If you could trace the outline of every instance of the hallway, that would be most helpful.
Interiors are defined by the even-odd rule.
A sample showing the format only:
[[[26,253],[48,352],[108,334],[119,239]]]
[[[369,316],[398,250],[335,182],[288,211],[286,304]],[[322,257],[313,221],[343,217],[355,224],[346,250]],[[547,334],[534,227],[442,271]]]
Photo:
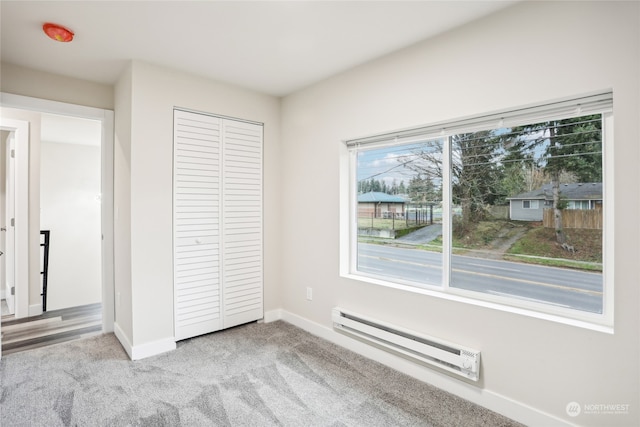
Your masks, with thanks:
[[[48,346],[68,341],[101,334],[102,330],[102,307],[100,303],[58,310],[49,311],[37,316],[19,319],[14,319],[13,315],[7,315],[6,301],[2,299],[2,322],[1,326],[2,338],[2,355]]]

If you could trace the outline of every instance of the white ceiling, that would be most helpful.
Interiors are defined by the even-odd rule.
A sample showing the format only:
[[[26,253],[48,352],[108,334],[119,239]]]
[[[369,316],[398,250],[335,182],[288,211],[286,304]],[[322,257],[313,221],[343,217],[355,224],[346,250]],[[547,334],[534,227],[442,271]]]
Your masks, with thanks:
[[[113,85],[129,60],[137,59],[238,85],[269,94],[282,96],[355,66],[472,21],[515,3],[510,1],[212,1],[17,1],[1,0],[0,5],[0,60],[30,68]],[[72,43],[58,43],[47,38],[41,29],[44,22],[52,22],[65,26],[76,33]]]

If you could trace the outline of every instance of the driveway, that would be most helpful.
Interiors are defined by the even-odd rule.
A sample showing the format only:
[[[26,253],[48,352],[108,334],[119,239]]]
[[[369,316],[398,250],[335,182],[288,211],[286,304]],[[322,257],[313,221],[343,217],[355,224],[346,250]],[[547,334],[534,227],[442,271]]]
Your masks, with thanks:
[[[405,244],[416,245],[426,244],[430,242],[442,234],[442,224],[432,224],[434,225],[429,225],[422,228],[395,240],[396,242]]]

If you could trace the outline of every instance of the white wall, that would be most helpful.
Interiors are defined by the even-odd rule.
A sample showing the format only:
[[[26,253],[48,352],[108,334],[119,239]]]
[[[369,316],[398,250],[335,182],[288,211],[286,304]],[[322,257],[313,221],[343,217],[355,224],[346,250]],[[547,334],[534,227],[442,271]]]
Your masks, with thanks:
[[[282,108],[283,211],[283,309],[293,317],[331,328],[330,309],[337,305],[423,333],[482,350],[482,382],[471,385],[434,374],[424,374],[442,386],[530,423],[536,423],[531,411],[549,415],[545,422],[564,420],[582,425],[639,425],[639,296],[637,265],[640,258],[638,221],[639,143],[640,10],[637,2],[526,2],[329,79],[284,98]],[[615,334],[609,334],[438,298],[415,294],[339,277],[340,211],[340,161],[342,140],[602,90],[614,90],[615,143],[605,149],[615,165],[608,176],[614,183],[614,228],[606,231],[615,239]],[[566,414],[566,405],[573,401],[585,404],[630,404],[628,415],[583,414],[573,419]],[[305,287],[313,287],[313,301],[305,301]],[[324,209],[308,209],[321,203]]]
[[[101,302],[102,289],[101,272],[101,239],[100,206],[101,150],[99,146],[49,142],[41,141],[40,227],[44,230],[50,230],[50,242],[47,305],[47,311]]]
[[[131,336],[126,336],[133,347],[162,349],[164,344],[173,339],[172,197],[173,133],[173,108],[178,107],[255,121],[264,123],[265,271],[265,310],[280,308],[280,194],[279,100],[274,97],[140,62],[135,60],[116,86],[116,145],[121,145],[121,149],[116,149],[115,165],[117,177],[115,207],[122,221],[130,204],[130,230],[116,221],[116,232],[120,247],[125,245],[128,230],[131,255],[130,279],[124,274],[116,278],[116,307],[118,303],[118,290],[122,288],[120,305],[131,308]],[[118,262],[126,264],[126,260],[116,253],[116,272],[120,269]],[[130,109],[131,115],[121,121],[122,109]],[[131,295],[125,294],[126,280],[130,280]],[[120,323],[119,312],[116,308],[116,321]],[[123,140],[130,136],[129,145]]]
[[[133,335],[132,316],[131,255],[131,189],[131,121],[132,85],[131,67],[128,67],[120,77],[115,87],[115,113],[114,148],[114,280],[115,316],[114,329],[120,340],[126,340],[131,345]]]
[[[111,110],[114,108],[114,92],[112,86],[35,70],[7,63],[0,63],[0,91],[13,94],[74,104]]]

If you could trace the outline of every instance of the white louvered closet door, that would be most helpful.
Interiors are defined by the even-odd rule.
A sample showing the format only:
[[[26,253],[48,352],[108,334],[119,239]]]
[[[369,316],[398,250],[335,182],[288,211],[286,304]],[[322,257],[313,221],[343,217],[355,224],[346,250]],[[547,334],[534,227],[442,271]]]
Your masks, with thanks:
[[[262,126],[203,114],[174,110],[174,247],[175,337],[179,340],[263,318],[262,185]]]
[[[221,174],[221,118],[175,110],[174,115],[174,313],[176,341],[182,339],[222,329],[220,268],[221,262],[220,240]]]
[[[223,124],[223,262],[223,301],[224,327],[229,327],[263,318],[263,262],[262,191],[262,143],[263,129],[261,125],[224,119]]]

